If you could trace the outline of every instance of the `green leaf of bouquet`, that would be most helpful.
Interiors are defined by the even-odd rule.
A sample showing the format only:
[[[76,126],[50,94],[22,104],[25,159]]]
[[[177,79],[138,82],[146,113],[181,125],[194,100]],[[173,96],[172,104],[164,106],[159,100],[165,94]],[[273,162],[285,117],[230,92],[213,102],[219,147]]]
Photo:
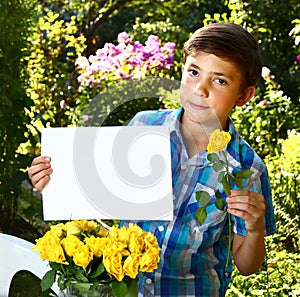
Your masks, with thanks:
[[[87,291],[90,289],[91,285],[90,283],[74,283],[73,285],[74,289],[78,289],[77,290],[82,292]]]
[[[220,210],[224,210],[225,206],[225,200],[221,198],[222,199],[216,199],[215,204],[216,207]]]
[[[244,170],[234,173],[235,178],[246,179],[252,176],[253,172],[252,170],[247,169],[245,170]]]
[[[221,194],[219,190],[216,190],[215,195],[217,199],[221,199]]]
[[[124,281],[118,282],[120,281],[114,281],[112,284],[112,288],[113,294],[117,297],[125,297],[127,292],[127,285]]]
[[[223,168],[223,164],[219,162],[213,164],[213,169],[217,172],[219,171]]]
[[[104,266],[101,262],[97,267],[96,271],[95,272],[91,274],[91,278],[95,278],[101,275],[105,270]]]
[[[78,271],[75,273],[75,279],[80,282],[86,282],[86,283],[88,282],[88,278],[84,276],[82,272]]]
[[[51,288],[54,282],[55,282],[56,272],[55,270],[50,270],[46,272],[46,273],[43,277],[40,284],[41,286],[42,291],[45,291]]]
[[[61,265],[64,265],[59,263],[53,262],[49,262],[49,264],[52,269],[53,270],[60,271],[61,269]]]
[[[208,205],[208,204],[210,200],[210,196],[208,192],[204,191],[199,191],[197,192],[196,193],[196,199],[200,204],[204,206]]]
[[[201,207],[196,210],[195,217],[199,225],[202,225],[205,221],[207,217],[206,207],[205,209],[205,207]]]
[[[126,281],[127,285],[127,295],[126,293],[125,297],[134,297],[138,296],[138,289],[137,280],[135,279],[131,279],[131,277],[129,281]]]
[[[220,161],[219,156],[215,153],[210,153],[207,155],[207,159],[211,162],[216,163],[214,162],[218,162]]]

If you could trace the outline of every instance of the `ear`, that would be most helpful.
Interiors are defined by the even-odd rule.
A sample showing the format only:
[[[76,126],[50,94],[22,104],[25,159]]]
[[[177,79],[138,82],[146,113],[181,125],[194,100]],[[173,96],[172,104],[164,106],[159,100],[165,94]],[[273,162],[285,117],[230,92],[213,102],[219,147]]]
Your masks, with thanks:
[[[254,96],[256,91],[256,87],[254,86],[250,86],[245,89],[244,89],[239,97],[236,102],[236,106],[240,106],[240,107],[244,105],[251,100],[253,96]]]

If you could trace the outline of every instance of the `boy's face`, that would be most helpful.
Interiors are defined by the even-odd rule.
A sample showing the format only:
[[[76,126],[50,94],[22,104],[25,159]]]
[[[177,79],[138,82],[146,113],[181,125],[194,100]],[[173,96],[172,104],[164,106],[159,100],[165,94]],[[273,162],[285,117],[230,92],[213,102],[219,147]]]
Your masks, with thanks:
[[[247,97],[246,90],[241,89],[243,80],[242,75],[238,68],[231,62],[222,59],[214,55],[200,52],[196,55],[191,55],[187,57],[186,62],[182,70],[182,75],[180,95],[182,104],[185,111],[183,116],[185,121],[190,123],[213,126],[214,125],[221,125],[221,128],[225,130],[228,117],[235,105],[241,106],[251,99]]]

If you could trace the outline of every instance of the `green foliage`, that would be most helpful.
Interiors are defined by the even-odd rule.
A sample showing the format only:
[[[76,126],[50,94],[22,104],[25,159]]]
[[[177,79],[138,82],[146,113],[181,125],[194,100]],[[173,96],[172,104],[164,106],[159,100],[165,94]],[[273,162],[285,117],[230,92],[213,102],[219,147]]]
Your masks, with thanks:
[[[34,106],[29,110],[29,114],[33,119],[33,124],[39,131],[42,126],[65,126],[71,124],[73,120],[74,111],[77,104],[76,97],[77,83],[74,76],[75,64],[75,60],[79,54],[83,52],[85,39],[82,35],[78,34],[78,28],[76,24],[76,17],[74,16],[68,21],[61,19],[59,15],[46,10],[44,15],[39,18],[37,26],[35,30],[29,38],[30,46],[29,50],[30,54],[25,59],[27,70],[30,76],[27,82],[28,86],[26,90],[27,94],[34,102]]]
[[[125,30],[142,42],[151,34],[158,35],[163,42],[176,42],[175,65],[165,76],[174,80],[174,85],[162,88],[155,83],[146,90],[147,82],[140,87],[134,84],[135,95],[127,85],[115,86],[101,95],[110,97],[103,105],[105,98],[97,97],[97,105],[88,107],[94,112],[101,105],[102,115],[94,119],[93,123],[101,122],[107,125],[122,125],[137,112],[144,109],[176,108],[180,105],[178,81],[181,75],[182,45],[190,33],[204,24],[217,21],[228,21],[243,25],[258,39],[265,65],[269,67],[272,73],[261,81],[256,96],[245,107],[236,109],[232,116],[241,134],[267,163],[274,196],[274,202],[279,238],[269,240],[268,275],[265,269],[252,276],[244,277],[235,272],[232,286],[227,296],[299,296],[299,286],[295,282],[299,275],[299,242],[300,235],[299,210],[299,178],[298,141],[300,106],[299,66],[296,57],[299,53],[300,4],[299,0],[281,1],[259,0],[223,0],[213,1],[199,0],[185,1],[135,0],[131,1],[117,0],[110,1],[52,0],[42,1],[43,7],[36,1],[25,0],[21,1],[2,0],[0,4],[0,21],[2,36],[0,40],[0,71],[1,75],[0,94],[0,188],[1,221],[14,216],[18,206],[25,217],[40,216],[36,213],[41,210],[41,205],[32,202],[30,196],[21,191],[21,183],[26,177],[23,169],[30,164],[32,157],[28,152],[39,154],[39,132],[43,126],[65,126],[74,124],[96,94],[77,93],[75,60],[79,54],[93,53],[106,42],[114,42],[118,33]],[[37,8],[39,16],[33,24],[33,18]],[[20,194],[22,199],[16,200]],[[37,226],[36,219],[32,221]]]
[[[289,132],[287,139],[283,140],[278,156],[270,157],[265,161],[267,161],[273,193],[273,199],[275,212],[278,223],[277,227],[280,234],[284,234],[285,238],[286,238],[284,242],[287,249],[293,251],[299,251],[300,249],[299,239],[300,233],[300,202],[299,198],[300,188],[300,160],[299,156],[300,142],[300,134],[293,131]]]
[[[233,274],[232,282],[227,290],[226,297],[237,297],[264,296],[273,297],[300,296],[300,284],[298,280],[300,272],[300,254],[288,252],[283,248],[282,237],[278,234],[277,236],[273,236],[267,239],[267,247],[268,245],[267,257],[262,269],[257,272],[256,274],[248,276],[242,276],[235,267]]]
[[[1,29],[0,48],[0,74],[1,78],[0,83],[0,202],[1,218],[0,227],[5,222],[13,220],[17,209],[17,198],[21,191],[21,183],[26,178],[23,170],[31,159],[17,151],[20,143],[25,142],[29,136],[27,129],[28,119],[25,114],[24,108],[29,108],[32,103],[30,99],[26,95],[23,86],[21,77],[22,73],[21,60],[26,54],[23,50],[26,44],[26,39],[29,33],[26,29],[30,26],[30,21],[32,16],[31,5],[32,1],[15,1],[3,0],[0,4],[0,25]]]
[[[259,89],[256,96],[242,108],[236,108],[232,114],[232,117],[239,131],[261,157],[264,157],[269,155],[273,156],[278,151],[281,139],[285,138],[287,135],[287,130],[296,127],[297,123],[297,115],[299,115],[299,107],[295,106],[289,97],[287,97],[275,82],[272,77],[265,77],[265,89]]]
[[[205,24],[217,21],[228,22],[233,22],[242,25],[246,28],[255,36],[259,43],[265,65],[270,68],[277,78],[277,82],[287,96],[297,100],[300,92],[299,75],[297,61],[296,57],[299,53],[298,45],[299,35],[298,23],[300,12],[300,2],[296,0],[287,1],[249,0],[247,2],[240,0],[229,0],[225,2],[230,10],[222,13],[218,12],[213,14],[207,12],[203,23]],[[293,36],[296,42],[291,38],[288,36]]]

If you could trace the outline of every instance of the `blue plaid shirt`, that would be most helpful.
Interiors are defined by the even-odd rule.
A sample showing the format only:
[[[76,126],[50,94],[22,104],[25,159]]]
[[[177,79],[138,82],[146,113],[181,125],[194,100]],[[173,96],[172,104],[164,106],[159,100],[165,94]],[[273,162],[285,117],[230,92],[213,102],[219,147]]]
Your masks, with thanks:
[[[214,194],[216,189],[220,189],[216,174],[210,166],[198,168],[207,163],[207,152],[202,152],[189,159],[179,128],[181,115],[184,109],[173,110],[144,111],[137,114],[130,123],[130,125],[168,125],[170,129],[172,164],[172,174],[174,209],[174,221],[143,221],[135,222],[143,229],[155,234],[161,249],[161,259],[158,269],[151,273],[147,273],[140,277],[139,284],[139,296],[202,296],[209,297],[224,296],[231,277],[232,267],[231,262],[225,269],[228,247],[228,227],[227,212],[218,210],[212,202],[207,208],[207,219],[201,227],[195,220],[195,212],[199,206],[195,198],[195,193],[200,190],[208,191],[211,195],[211,200],[217,199]],[[229,131],[231,135],[231,140],[227,148],[227,154],[231,170],[251,169],[254,173],[247,181],[245,188],[262,194],[265,198],[266,209],[265,220],[265,234],[269,235],[275,232],[275,223],[271,195],[266,166],[258,156],[240,136],[229,119]],[[233,231],[242,236],[246,235],[244,220],[231,215]],[[224,199],[226,194],[222,193]]]

